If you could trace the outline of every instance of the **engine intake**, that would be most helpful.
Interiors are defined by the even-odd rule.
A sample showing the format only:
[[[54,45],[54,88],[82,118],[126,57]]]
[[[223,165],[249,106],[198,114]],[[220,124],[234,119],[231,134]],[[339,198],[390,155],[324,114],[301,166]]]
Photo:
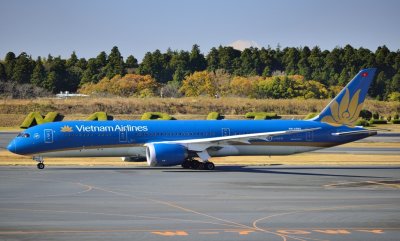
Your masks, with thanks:
[[[146,156],[147,162],[149,166],[173,166],[182,164],[188,156],[187,150],[184,146],[177,144],[153,144],[151,143],[146,145],[147,146],[146,151]]]

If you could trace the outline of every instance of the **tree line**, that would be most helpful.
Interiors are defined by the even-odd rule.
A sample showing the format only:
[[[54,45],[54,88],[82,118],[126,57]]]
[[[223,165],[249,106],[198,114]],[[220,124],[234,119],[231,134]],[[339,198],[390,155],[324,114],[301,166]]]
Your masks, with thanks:
[[[110,53],[102,52],[94,58],[79,58],[74,51],[69,58],[65,59],[49,55],[45,58],[39,57],[35,60],[24,51],[17,56],[12,52],[7,53],[4,59],[0,61],[0,94],[6,92],[6,86],[24,85],[29,84],[36,88],[41,88],[53,93],[61,91],[96,90],[96,84],[107,90],[108,85],[120,88],[129,88],[138,96],[149,96],[160,93],[167,96],[191,95],[187,93],[226,95],[255,97],[256,98],[285,98],[298,97],[294,84],[303,86],[303,90],[296,90],[312,98],[325,98],[330,96],[329,91],[334,89],[338,86],[343,86],[362,68],[374,67],[378,68],[377,74],[369,91],[371,97],[381,100],[400,98],[400,49],[395,52],[391,51],[385,46],[378,47],[374,52],[365,48],[355,48],[350,45],[343,47],[337,47],[331,50],[322,50],[317,46],[312,48],[304,47],[248,48],[242,51],[226,46],[213,47],[205,56],[200,50],[199,45],[194,45],[190,51],[175,51],[168,49],[165,53],[158,50],[146,53],[141,63],[131,54],[125,60],[116,46],[112,48]],[[191,79],[202,78],[216,79],[225,86],[232,89],[225,91],[215,87],[217,83],[211,83],[214,87],[213,91],[195,92],[190,92]],[[124,96],[129,95],[130,91],[116,90],[114,94],[122,92]],[[278,88],[280,91],[259,91],[268,88]],[[203,89],[210,89],[210,86],[201,86],[196,90]],[[145,81],[150,87],[140,85],[140,81]],[[137,92],[133,88],[137,88],[138,84],[143,88]],[[243,94],[243,89],[248,90],[248,95]],[[252,87],[249,91],[246,82]],[[209,83],[203,79],[200,83]],[[282,76],[274,79],[273,76]],[[146,75],[151,76],[151,81]]]

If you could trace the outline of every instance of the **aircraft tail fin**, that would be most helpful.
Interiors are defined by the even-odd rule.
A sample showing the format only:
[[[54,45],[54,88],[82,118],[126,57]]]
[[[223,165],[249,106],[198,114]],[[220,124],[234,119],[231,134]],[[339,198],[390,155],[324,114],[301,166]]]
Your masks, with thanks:
[[[361,70],[342,90],[322,111],[319,115],[310,120],[324,122],[335,126],[339,126],[343,125],[354,126],[357,121],[370,85],[374,77],[376,70],[375,68],[370,68]]]

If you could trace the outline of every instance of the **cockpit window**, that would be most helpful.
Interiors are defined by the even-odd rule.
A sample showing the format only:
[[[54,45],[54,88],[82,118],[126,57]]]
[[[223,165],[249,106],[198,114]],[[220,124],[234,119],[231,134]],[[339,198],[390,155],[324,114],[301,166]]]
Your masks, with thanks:
[[[17,137],[28,138],[31,136],[27,133],[21,132],[23,133],[19,133],[17,136]]]

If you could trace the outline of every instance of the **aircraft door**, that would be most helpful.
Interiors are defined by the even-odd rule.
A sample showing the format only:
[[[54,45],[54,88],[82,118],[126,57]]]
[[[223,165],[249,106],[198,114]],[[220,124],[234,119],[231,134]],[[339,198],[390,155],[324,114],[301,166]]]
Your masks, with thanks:
[[[128,137],[127,136],[127,130],[125,129],[126,130],[121,130],[119,133],[119,142],[127,142]]]
[[[54,139],[52,138],[54,138],[53,134],[53,130],[51,129],[45,129],[44,132],[44,142],[47,143],[53,143]]]
[[[222,128],[222,136],[230,136],[230,129],[228,128]]]
[[[313,132],[311,131],[307,132],[306,133],[306,141],[313,141]]]

